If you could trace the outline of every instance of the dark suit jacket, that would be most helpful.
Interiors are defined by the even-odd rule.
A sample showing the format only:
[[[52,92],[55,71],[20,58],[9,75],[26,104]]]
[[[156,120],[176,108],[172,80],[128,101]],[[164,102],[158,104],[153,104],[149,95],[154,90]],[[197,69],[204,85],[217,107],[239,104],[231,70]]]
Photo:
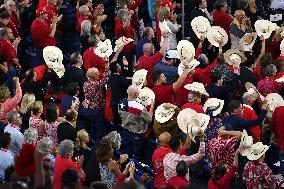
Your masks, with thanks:
[[[69,109],[70,109],[72,105],[72,101],[76,99],[72,96],[66,96],[62,98],[61,101],[61,108],[63,113],[64,113]]]
[[[241,66],[240,71],[240,82],[241,80],[242,84],[246,84],[244,83],[249,82],[255,85],[256,87],[258,82],[256,76],[254,75],[252,71],[245,66]]]
[[[75,129],[69,122],[63,122],[58,125],[57,132],[58,143],[59,143],[66,139],[72,140],[75,144],[76,140],[77,133]]]

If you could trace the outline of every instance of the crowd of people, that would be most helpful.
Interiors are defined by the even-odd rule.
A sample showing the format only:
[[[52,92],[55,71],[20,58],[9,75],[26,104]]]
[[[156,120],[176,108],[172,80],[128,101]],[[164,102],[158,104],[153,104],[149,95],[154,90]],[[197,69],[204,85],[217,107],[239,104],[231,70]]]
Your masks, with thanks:
[[[75,1],[63,0],[4,0],[0,9],[0,188],[22,189],[33,188],[78,189],[82,188],[111,189],[165,188],[170,189],[276,189],[284,188],[284,27],[260,17],[258,0],[238,0],[238,2],[221,0],[203,0],[185,1],[184,5],[174,0],[104,0],[81,0]],[[182,6],[185,10],[185,15],[180,15]],[[181,16],[185,17],[185,23],[181,23]]]

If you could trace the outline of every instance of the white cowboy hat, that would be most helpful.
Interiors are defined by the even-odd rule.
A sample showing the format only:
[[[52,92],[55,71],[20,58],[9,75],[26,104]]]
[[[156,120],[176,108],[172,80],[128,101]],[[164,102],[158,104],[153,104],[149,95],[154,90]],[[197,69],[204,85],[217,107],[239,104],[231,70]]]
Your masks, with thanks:
[[[262,101],[264,100],[264,96],[260,94],[260,93],[257,89],[252,83],[248,82],[245,83],[245,87],[247,91],[247,92],[253,96],[258,99],[259,97]]]
[[[203,84],[198,82],[193,82],[193,83],[185,85],[184,88],[190,91],[198,92],[199,93],[204,95],[209,96],[209,95],[206,90]]]
[[[240,50],[235,49],[231,49],[227,51],[224,54],[224,58],[227,64],[232,65],[236,64],[240,64],[246,61],[247,59],[244,54],[239,51]]]
[[[116,39],[115,45],[116,45],[114,49],[114,52],[117,52],[118,48],[119,48],[128,44],[134,41],[132,38],[127,38],[123,36],[124,37],[120,37],[117,41]]]
[[[171,33],[172,35],[172,32],[168,26],[166,20],[165,20],[161,22],[159,22],[159,27],[162,34],[165,33]]]
[[[189,63],[190,64],[186,63],[186,66],[189,66],[189,71],[191,71],[195,69],[200,63],[200,62],[195,59],[194,59]],[[178,69],[178,73],[180,77],[183,73],[185,69],[185,63],[183,62],[179,64]]]
[[[183,40],[179,41],[179,42],[177,46],[178,55],[181,61],[186,60],[190,61],[194,58],[195,54],[195,49],[192,43],[187,40]]]
[[[207,34],[207,38],[208,40],[213,46],[218,47],[219,47],[219,42],[217,42],[223,38],[223,45],[225,45],[228,41],[228,36],[225,30],[219,26],[212,26],[212,27],[208,29]]]
[[[178,59],[179,58],[178,53],[178,51],[176,50],[168,50],[165,56],[166,58],[171,59]]]
[[[139,69],[141,70],[137,70],[133,75],[132,80],[132,85],[134,85],[138,87],[140,89],[142,89],[145,84],[146,78],[148,71],[144,69]]]
[[[164,103],[157,107],[157,109],[155,111],[155,119],[160,123],[164,123],[170,120],[175,113],[175,109],[176,108],[172,107],[168,109],[165,108],[166,103]]]
[[[251,147],[251,151],[247,156],[248,159],[252,161],[257,160],[263,156],[269,148],[269,146],[265,145],[262,144],[262,142],[258,142],[254,144]]]
[[[268,94],[265,98],[266,102],[267,100],[269,110],[272,112],[276,109],[275,108],[279,107],[280,106],[284,106],[284,101],[282,97],[277,93],[272,93]]]
[[[224,100],[223,100],[216,98],[209,98],[205,103],[203,109],[204,109],[204,113],[205,112],[209,109],[213,110],[213,114],[211,115],[216,116],[221,113],[222,110],[224,105]]]
[[[97,46],[94,50],[94,53],[98,56],[102,58],[109,57],[111,56],[109,55],[111,55],[113,51],[112,47],[111,42],[109,39],[105,39],[107,40],[101,41],[99,42]]]
[[[206,129],[210,120],[210,116],[200,113],[198,113],[192,109],[188,108],[187,108],[179,112],[177,118],[177,122],[179,127],[184,133],[189,134],[190,138],[194,141],[195,136],[196,136],[200,129],[203,131]]]
[[[245,129],[244,128],[240,142],[240,153],[242,156],[246,156],[250,154],[251,150],[251,146],[253,145],[253,137],[248,135]]]
[[[150,88],[146,87],[143,88],[139,90],[139,95],[136,100],[138,102],[144,105],[145,106],[147,106],[151,104],[155,99],[155,94]]]
[[[202,16],[198,16],[196,17],[191,21],[191,25],[192,29],[198,38],[201,39],[199,38],[203,35],[206,37],[208,29],[211,27],[210,23],[208,19]]]
[[[248,33],[243,36],[240,40],[240,43],[244,51],[251,51],[255,43],[257,37],[257,33],[255,32],[251,33]]]
[[[60,78],[64,75],[65,69],[63,64],[62,63],[63,59],[63,55],[61,50],[57,47],[53,46],[48,46],[43,49],[43,57],[45,62],[48,67],[49,68],[53,69],[59,78]]]
[[[255,31],[256,31],[258,36],[261,37],[259,36],[264,36],[264,39],[268,39],[273,31],[276,29],[277,29],[275,24],[270,21],[266,20],[257,20],[255,23]]]
[[[283,76],[279,78],[274,81],[281,83],[284,83],[284,76]]]

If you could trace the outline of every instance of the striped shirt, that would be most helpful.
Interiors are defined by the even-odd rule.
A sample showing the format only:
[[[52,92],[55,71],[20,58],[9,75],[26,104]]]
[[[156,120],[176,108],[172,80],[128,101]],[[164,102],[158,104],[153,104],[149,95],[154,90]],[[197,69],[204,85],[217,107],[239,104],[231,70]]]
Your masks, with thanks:
[[[177,175],[176,171],[176,167],[179,162],[183,160],[184,161],[188,164],[192,164],[196,163],[200,160],[205,156],[205,142],[200,142],[200,145],[198,153],[191,155],[192,156],[180,155],[178,154],[173,152],[169,153],[165,156],[163,161],[164,169],[164,175],[167,181],[168,180]]]

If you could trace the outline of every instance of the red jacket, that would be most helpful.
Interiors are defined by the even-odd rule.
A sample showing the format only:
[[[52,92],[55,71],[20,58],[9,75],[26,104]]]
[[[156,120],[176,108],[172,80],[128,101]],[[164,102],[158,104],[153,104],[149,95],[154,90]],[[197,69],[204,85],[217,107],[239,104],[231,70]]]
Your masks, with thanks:
[[[230,35],[229,31],[229,27],[233,20],[233,18],[228,14],[221,11],[217,11],[217,10],[213,12],[213,16],[214,24],[221,27],[227,32],[228,36],[230,36],[229,33]]]
[[[123,36],[127,38],[130,38],[134,40],[135,36],[135,31],[133,27],[131,25],[125,28],[124,26],[123,28],[123,24],[116,16],[115,18],[115,38],[118,39]],[[122,51],[124,52],[128,52],[132,50],[134,46],[134,44],[132,43],[128,43],[130,44],[125,45]]]
[[[193,82],[193,78],[191,77],[187,77],[183,83],[177,90],[175,93],[175,96],[176,104],[181,107],[182,106],[186,103],[188,102],[188,96],[189,92],[188,90],[184,88],[184,86]]]
[[[284,106],[280,106],[275,109],[272,115],[271,121],[270,124],[271,131],[275,133],[277,141],[277,144],[280,148],[283,154],[284,150]]]
[[[175,176],[171,178],[166,182],[169,184],[170,184],[176,188],[174,189],[181,189],[185,188],[189,186],[189,182],[185,177]]]
[[[208,182],[208,189],[231,189],[231,185],[230,183],[232,179],[233,178],[236,171],[237,171],[237,167],[233,165],[232,165],[227,173],[219,180],[215,183],[214,184],[211,178]]]
[[[36,149],[36,145],[34,144],[23,144],[22,147],[22,149],[19,155],[16,160],[15,169],[18,175],[21,176],[29,176],[34,175],[36,167],[35,168],[34,153]]]
[[[243,106],[243,113],[242,117],[247,120],[256,120],[258,117],[252,107],[245,104]],[[258,142],[260,141],[261,133],[261,129],[259,125],[255,126],[249,128],[250,130],[251,136],[253,137],[254,141],[254,142]]]
[[[86,72],[89,68],[93,68],[93,67],[97,68],[100,73],[100,77],[102,77],[104,72],[105,72],[105,68],[106,62],[101,57],[97,56],[94,52],[94,48],[90,48],[86,50],[83,55],[84,66],[86,70]]]

